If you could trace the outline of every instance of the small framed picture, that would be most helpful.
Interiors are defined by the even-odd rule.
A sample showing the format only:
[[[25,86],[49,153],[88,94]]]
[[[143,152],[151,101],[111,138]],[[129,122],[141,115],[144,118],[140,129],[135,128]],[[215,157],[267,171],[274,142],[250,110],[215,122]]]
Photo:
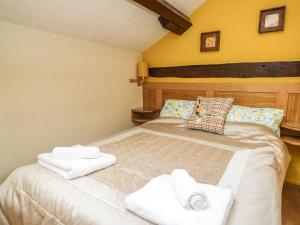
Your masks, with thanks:
[[[208,52],[215,51],[219,51],[220,47],[220,31],[213,31],[215,32],[211,32],[201,33],[201,52]]]
[[[262,10],[260,13],[259,32],[259,33],[274,32],[279,31],[283,31],[284,29],[285,19],[285,15],[286,7],[284,6],[285,7],[271,8],[273,9]]]

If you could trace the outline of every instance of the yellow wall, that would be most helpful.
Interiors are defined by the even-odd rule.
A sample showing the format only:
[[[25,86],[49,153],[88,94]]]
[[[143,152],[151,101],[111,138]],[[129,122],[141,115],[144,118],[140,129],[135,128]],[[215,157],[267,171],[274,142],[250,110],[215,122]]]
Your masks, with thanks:
[[[269,61],[279,61],[300,60],[300,31],[299,27],[300,15],[299,11],[300,7],[300,0],[278,0],[274,1],[268,0],[253,0],[249,1],[233,0],[208,0],[191,15],[193,25],[184,35],[180,36],[170,33],[154,45],[143,54],[144,60],[149,63],[151,67],[158,66],[167,66],[201,64],[210,64],[240,62]],[[259,13],[261,9],[276,7],[283,5],[287,5],[285,31],[272,33],[258,34]],[[200,52],[200,32],[206,32],[216,30],[221,30],[221,48],[219,52]]]
[[[153,67],[188,65],[248,62],[275,61],[285,61],[300,60],[300,31],[299,27],[300,17],[300,0],[253,0],[249,1],[241,0],[208,0],[191,15],[193,25],[184,35],[180,36],[170,33],[155,44],[143,54],[143,59]],[[260,34],[258,32],[259,14],[260,10],[275,7],[282,6],[287,5],[285,31],[272,33]],[[266,83],[281,82],[300,82],[300,77],[295,78],[263,78],[243,79],[221,78],[217,79],[211,78],[206,79],[162,78],[148,78],[146,82],[262,82]],[[205,32],[214,31],[221,30],[221,48],[219,52],[200,53],[200,33]],[[300,149],[295,149],[291,151],[293,159],[287,177],[288,182],[300,184]]]
[[[68,37],[29,28],[0,21],[0,168],[0,182],[15,168],[35,160],[37,153],[49,151],[55,146],[61,146],[90,143],[102,136],[131,127],[130,108],[142,105],[142,89],[133,84],[129,84],[129,80],[136,72],[136,65],[142,54],[106,45]]]

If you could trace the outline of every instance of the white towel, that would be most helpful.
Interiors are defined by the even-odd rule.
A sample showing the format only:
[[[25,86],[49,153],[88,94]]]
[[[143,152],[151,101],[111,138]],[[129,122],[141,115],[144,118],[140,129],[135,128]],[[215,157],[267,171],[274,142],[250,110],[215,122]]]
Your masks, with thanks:
[[[100,153],[100,157],[96,159],[62,159],[56,158],[50,153],[46,153],[38,155],[38,163],[44,167],[50,170],[66,179],[72,179],[89,174],[96,171],[103,169],[112,165],[116,163],[116,157],[113,155],[104,153]]]
[[[172,172],[171,177],[172,186],[174,191],[175,195],[182,206],[188,209],[198,210],[202,210],[208,206],[208,199],[206,193],[202,190],[194,179],[190,176],[186,170],[177,169]]]
[[[208,196],[210,203],[206,209],[200,211],[188,210],[181,206],[175,195],[172,187],[170,175],[163,175],[153,179],[141,189],[127,196],[125,200],[125,204],[127,208],[136,214],[158,225],[210,225],[224,225],[227,219],[233,201],[232,198],[232,193],[230,189],[225,189],[210,185],[203,184],[199,184]]]
[[[98,147],[89,146],[75,145],[76,146],[68,147],[55,147],[52,152],[53,156],[57,158],[72,159],[86,159],[84,158],[90,159],[94,159],[100,157],[100,151]]]

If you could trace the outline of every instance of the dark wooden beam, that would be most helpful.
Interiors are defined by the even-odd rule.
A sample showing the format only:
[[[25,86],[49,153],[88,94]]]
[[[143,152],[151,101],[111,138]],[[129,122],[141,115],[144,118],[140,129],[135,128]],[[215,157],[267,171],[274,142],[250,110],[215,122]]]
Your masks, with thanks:
[[[159,21],[164,28],[168,30],[178,34],[182,34],[193,25],[190,19],[185,15],[170,4],[167,1],[163,0],[132,0],[135,2],[152,11],[160,16]]]
[[[160,16],[158,19],[163,28],[164,28],[170,31],[179,35],[182,35],[186,30],[178,26],[164,18]]]
[[[149,68],[149,75],[153,77],[170,77],[193,78],[229,77],[238,78],[265,77],[300,77],[300,61],[293,61],[291,62],[267,62],[241,63],[223,64],[201,65],[182,66],[174,67],[165,67]]]

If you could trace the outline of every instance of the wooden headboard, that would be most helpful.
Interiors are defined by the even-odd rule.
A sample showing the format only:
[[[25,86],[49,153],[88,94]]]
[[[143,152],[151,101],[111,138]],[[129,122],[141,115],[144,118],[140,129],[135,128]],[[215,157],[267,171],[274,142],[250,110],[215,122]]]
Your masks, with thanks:
[[[161,109],[166,99],[179,99],[196,100],[197,96],[216,97],[235,97],[235,104],[256,107],[265,107],[280,108],[285,110],[285,121],[294,122],[300,122],[300,83],[274,83],[270,84],[266,83],[162,83],[144,83],[143,100],[144,107],[149,107],[159,109]]]

